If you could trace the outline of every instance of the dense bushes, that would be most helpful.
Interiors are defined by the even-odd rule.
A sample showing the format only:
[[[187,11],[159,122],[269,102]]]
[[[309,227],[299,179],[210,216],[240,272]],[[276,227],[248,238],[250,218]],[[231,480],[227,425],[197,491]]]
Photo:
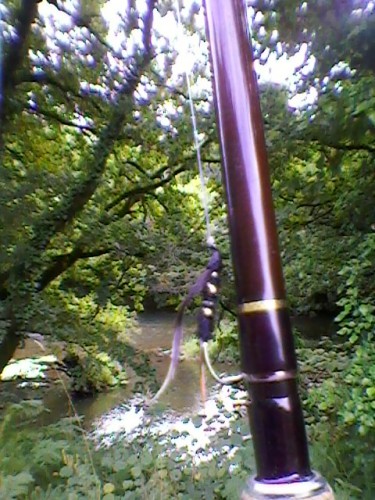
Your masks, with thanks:
[[[332,485],[342,488],[350,495],[340,498],[356,498],[370,500],[374,497],[375,485],[373,470],[375,442],[374,430],[375,426],[375,388],[374,384],[375,348],[370,344],[361,346],[351,355],[341,346],[330,345],[329,350],[318,348],[309,353],[303,365],[302,379],[306,372],[321,377],[320,381],[311,386],[309,392],[304,394],[304,405],[309,434],[313,447],[314,466],[323,472]]]
[[[165,499],[169,498],[192,499],[228,499],[237,497],[247,477],[254,469],[251,446],[242,447],[247,424],[233,421],[229,430],[221,431],[213,438],[209,451],[202,450],[193,456],[185,449],[176,448],[175,440],[181,435],[175,431],[161,438],[151,433],[146,425],[131,442],[121,441],[109,448],[94,449],[93,441],[89,441],[79,425],[72,420],[63,420],[59,424],[40,429],[24,429],[25,418],[28,426],[41,408],[37,403],[26,403],[12,408],[1,426],[0,438],[2,443],[0,498],[56,499],[61,498],[87,498],[87,491],[92,492],[90,498],[119,499]],[[194,421],[194,426],[209,425],[210,422],[197,417]]]

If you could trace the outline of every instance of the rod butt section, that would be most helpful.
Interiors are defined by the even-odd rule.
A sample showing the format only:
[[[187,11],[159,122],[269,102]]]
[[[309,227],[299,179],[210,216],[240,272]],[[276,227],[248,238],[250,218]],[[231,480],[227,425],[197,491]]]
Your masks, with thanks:
[[[295,500],[299,499],[320,500],[334,500],[334,495],[331,488],[323,477],[314,472],[312,477],[305,481],[301,481],[288,483],[276,483],[260,482],[253,478],[249,480],[247,487],[242,493],[241,500]]]

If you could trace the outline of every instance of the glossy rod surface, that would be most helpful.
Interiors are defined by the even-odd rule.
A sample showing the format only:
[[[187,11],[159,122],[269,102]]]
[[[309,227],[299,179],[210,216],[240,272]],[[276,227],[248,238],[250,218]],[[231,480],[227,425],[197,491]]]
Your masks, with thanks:
[[[223,163],[223,174],[227,200],[233,262],[238,302],[242,369],[245,375],[251,401],[249,416],[257,466],[257,480],[272,483],[281,483],[293,481],[304,481],[311,476],[305,431],[296,380],[296,361],[289,315],[285,305],[285,295],[265,142],[256,75],[254,71],[252,50],[247,24],[244,0],[205,0],[206,26],[212,68],[214,95]]]

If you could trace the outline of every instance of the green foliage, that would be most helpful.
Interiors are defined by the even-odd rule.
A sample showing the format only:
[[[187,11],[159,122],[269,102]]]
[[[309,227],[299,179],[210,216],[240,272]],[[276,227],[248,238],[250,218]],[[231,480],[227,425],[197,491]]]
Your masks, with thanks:
[[[185,448],[176,448],[175,441],[181,434],[176,431],[161,439],[145,430],[135,441],[118,443],[109,448],[95,449],[74,423],[66,420],[58,424],[38,430],[20,431],[1,436],[2,452],[0,463],[2,478],[0,485],[0,496],[7,494],[9,498],[29,498],[33,499],[60,498],[62,494],[70,498],[85,498],[87,491],[93,491],[93,497],[111,499],[115,498],[144,499],[188,498],[227,499],[237,497],[250,473],[255,470],[250,446],[243,447],[242,435],[245,427],[237,421],[233,422],[229,431],[221,431],[213,438],[211,446],[206,452],[202,450],[194,458]],[[200,426],[204,423],[198,418],[195,425]],[[28,454],[23,453],[28,448]]]
[[[142,364],[142,360],[133,352],[127,361],[126,354],[130,354],[129,339],[131,334],[138,330],[134,312],[130,312],[126,306],[115,306],[109,300],[102,306],[98,305],[93,294],[77,297],[73,292],[63,290],[56,284],[34,296],[34,300],[29,304],[27,312],[28,327],[34,331],[40,331],[51,338],[58,337],[62,343],[58,344],[58,350],[64,352],[60,355],[64,360],[73,378],[73,389],[78,392],[94,392],[115,385],[127,383],[126,362],[136,369]]]
[[[184,340],[182,348],[182,353],[183,357],[190,359],[194,358],[198,356],[200,351],[200,347],[198,338],[196,336],[192,336],[185,340]]]
[[[0,440],[6,440],[8,435],[12,432],[12,428],[20,426],[27,426],[32,422],[34,418],[38,417],[43,411],[43,406],[42,401],[38,400],[29,400],[23,402],[19,404],[14,404],[9,407],[6,412],[2,419],[0,427]]]
[[[93,391],[126,381],[130,364],[141,376],[148,376],[147,360],[127,344],[129,332],[136,327],[134,312],[148,304],[175,307],[207,260],[204,239],[203,217],[187,103],[175,72],[175,44],[153,28],[154,57],[150,60],[137,40],[146,23],[132,1],[126,14],[118,17],[119,49],[108,45],[110,28],[101,15],[101,2],[82,2],[82,12],[61,12],[63,2],[46,2],[51,17],[43,15],[40,2],[7,2],[0,22],[5,56],[1,61],[4,106],[0,111],[0,204],[1,248],[0,294],[1,340],[33,330],[67,345],[76,390]],[[374,356],[373,341],[375,322],[373,275],[374,249],[374,209],[370,201],[374,192],[374,23],[369,0],[357,5],[353,1],[252,2],[251,14],[257,16],[252,31],[261,62],[306,49],[306,64],[313,55],[315,63],[299,68],[289,89],[273,85],[261,85],[263,111],[282,254],[290,304],[295,313],[334,312],[342,345],[324,340],[313,349],[297,339],[305,413],[314,447],[315,464],[337,487],[339,498],[373,499]],[[223,451],[240,443],[235,434],[218,439],[214,456],[199,467],[167,440],[165,448],[149,436],[137,443],[94,452],[94,466],[81,449],[90,449],[79,430],[71,424],[28,433],[22,426],[39,414],[40,406],[14,407],[0,425],[3,445],[1,493],[7,497],[41,498],[84,497],[90,490],[105,498],[234,498],[239,484],[251,467],[239,449],[230,462]],[[206,82],[206,57],[196,63],[195,101],[207,174],[211,214],[219,246],[225,257],[222,294],[229,303],[234,301],[224,200],[219,170],[219,156]],[[236,359],[238,342],[235,322],[223,321],[212,350],[221,360]],[[18,9],[33,9],[24,39],[16,36]],[[288,107],[288,98],[305,91],[316,98],[293,110]],[[155,7],[163,17],[171,14],[169,1]],[[194,14],[189,12],[189,29],[195,30]],[[17,39],[20,43],[20,53],[13,57]],[[139,75],[135,82],[128,75]]]
[[[238,323],[232,318],[230,319],[226,318],[221,320],[215,333],[214,342],[213,340],[211,349],[213,357],[222,362],[230,362],[239,363],[239,346]]]
[[[314,347],[310,346],[301,347],[297,349],[297,356],[299,364],[301,393],[304,401],[305,418],[308,425],[328,420],[328,416],[333,414],[336,410],[336,401],[331,392],[325,389],[337,387],[344,378],[344,373],[350,362],[348,354],[343,346],[333,343],[329,338],[322,338],[318,344]]]
[[[208,346],[211,358],[222,363],[239,363],[239,343],[237,322],[232,319],[224,318],[226,319],[221,319],[214,332],[213,340],[209,342]],[[199,340],[194,336],[184,341],[183,348],[183,354],[188,358],[199,356]]]
[[[57,282],[42,292],[34,295],[33,300],[23,312],[23,317],[27,319],[27,328],[32,331],[41,332],[46,336],[46,340],[53,339],[59,340],[46,345],[56,353],[59,360],[64,362],[71,377],[71,388],[77,393],[93,393],[117,385],[127,384],[129,376],[129,369],[133,379],[143,378],[145,384],[152,383],[152,375],[153,371],[149,366],[147,356],[135,350],[130,344],[130,337],[139,331],[135,313],[130,311],[127,306],[115,305],[109,300],[101,307],[95,300],[95,293],[79,297],[72,292],[60,288]],[[35,364],[34,372],[40,366]],[[34,363],[29,365],[34,368]]]
[[[339,416],[346,425],[353,426],[360,436],[370,438],[373,433],[375,426],[375,350],[373,342],[365,342],[355,350],[349,369],[345,374],[344,381],[348,391],[348,397],[345,401],[343,406],[339,408]]]
[[[81,393],[93,393],[115,385],[123,384],[127,384],[127,377],[125,369],[118,361],[114,360],[105,352],[98,352],[95,347],[87,348],[87,350],[82,349],[78,344],[70,344],[66,350],[66,354],[64,361],[69,370],[69,374],[73,377],[72,387],[73,391]]]
[[[358,248],[358,256],[352,259],[344,266],[340,272],[344,282],[339,291],[341,296],[337,303],[341,310],[334,320],[339,324],[338,334],[347,339],[351,345],[356,345],[362,342],[370,343],[374,336],[375,328],[375,307],[371,302],[371,290],[367,281],[368,277],[373,273],[375,254],[375,236],[370,234]]]
[[[8,339],[36,324],[41,333],[48,333],[53,339],[62,340],[75,335],[87,339],[91,326],[86,313],[97,308],[103,310],[109,302],[116,307],[128,306],[137,312],[142,310],[145,296],[162,266],[164,274],[168,255],[165,251],[178,223],[180,239],[195,234],[186,222],[195,220],[200,225],[197,193],[188,194],[183,186],[198,176],[190,170],[193,154],[190,123],[184,116],[185,99],[171,93],[168,82],[175,56],[173,47],[167,48],[164,37],[153,29],[152,38],[155,43],[152,61],[148,49],[138,40],[149,39],[146,34],[138,35],[148,27],[152,30],[152,12],[148,12],[149,23],[144,22],[146,13],[130,5],[117,20],[121,49],[113,49],[106,40],[112,29],[104,20],[99,4],[82,12],[69,11],[52,1],[42,6],[34,2],[17,5],[11,2],[0,22],[4,38],[4,52],[7,57],[15,49],[17,64],[4,58],[0,64],[7,66],[0,130],[1,178],[0,219],[2,230],[0,288],[1,314],[13,327],[6,329]],[[53,312],[59,309],[58,299],[77,322],[61,321],[61,313],[53,320]],[[165,223],[177,206],[184,216]],[[4,359],[0,359],[2,367],[13,353],[2,350]],[[27,35],[21,37],[17,47],[17,28]],[[185,172],[183,182],[176,182],[176,177]],[[106,329],[107,342],[111,342],[110,327]],[[167,294],[173,287],[173,280],[168,280]],[[101,332],[91,335],[94,344]],[[166,229],[166,235],[161,238],[158,234]],[[206,117],[202,121],[209,124],[212,119]],[[162,126],[161,117],[169,123]],[[189,196],[189,204],[182,206]],[[114,308],[108,315],[115,316]]]
[[[322,471],[332,484],[343,488],[350,492],[350,498],[372,499],[375,489],[373,474],[373,450],[375,445],[373,431],[375,423],[374,418],[375,399],[374,372],[375,350],[371,342],[357,348],[352,355],[345,345],[336,345],[327,340],[315,349],[305,349],[299,352],[302,360],[301,370],[302,392],[306,420],[313,447],[313,465]]]
[[[86,9],[83,25],[74,13],[63,13],[65,21],[59,27],[59,10],[50,3],[50,20],[41,9],[35,12],[37,22],[30,24],[30,37],[25,40],[14,92],[6,94],[6,119],[0,133],[4,143],[0,173],[2,183],[0,221],[2,228],[0,295],[6,320],[15,316],[20,330],[34,328],[60,341],[74,337],[83,345],[89,337],[97,352],[107,352],[103,345],[118,335],[119,326],[109,324],[123,306],[139,312],[146,305],[175,307],[207,259],[200,192],[186,100],[175,77],[173,42],[166,45],[164,36],[153,29],[155,58],[136,69],[131,65],[142,62],[142,47],[135,44],[135,58],[126,52],[143,23],[137,9],[118,19],[123,39],[118,41],[125,51],[121,56],[104,41],[111,28],[99,13],[100,5]],[[354,21],[331,23],[337,14],[330,4],[306,11],[294,0],[275,7],[255,2],[253,16],[260,9],[264,15],[253,24],[253,35],[259,43],[255,50],[264,62],[271,55],[299,51],[301,33],[310,43],[307,48],[317,60],[315,70],[298,72],[296,91],[315,85],[318,97],[311,105],[294,112],[287,106],[292,89],[266,83],[261,85],[261,97],[289,300],[294,312],[305,313],[334,309],[346,277],[339,273],[350,259],[357,257],[357,247],[369,232],[374,219],[369,197],[373,191],[373,121],[374,107],[373,74],[363,71],[326,74],[338,61],[358,67],[359,45],[353,50],[352,41],[372,31],[367,14]],[[219,149],[213,129],[213,115],[207,101],[205,55],[195,68],[199,73],[194,89],[199,130],[203,137],[202,156],[205,160],[211,214],[217,241],[225,257],[222,294],[230,302],[234,300],[223,192],[219,166]],[[122,100],[119,83],[127,79],[128,65],[139,76],[142,99],[132,94]],[[18,13],[10,2],[2,25],[8,32]],[[171,15],[169,3],[156,7],[161,15]],[[87,318],[99,315],[108,314],[102,325]],[[360,283],[371,295],[369,274]],[[5,54],[12,48],[12,37],[5,38]],[[198,40],[192,11],[188,23]],[[327,20],[327,30],[321,31],[320,19]],[[280,41],[273,40],[273,30],[280,32]],[[51,19],[56,20],[56,29],[50,30]],[[259,35],[259,28],[265,29],[266,35]],[[68,322],[62,316],[69,309]],[[351,38],[341,37],[341,29]]]
[[[30,473],[26,472],[22,472],[17,474],[4,477],[0,484],[0,494],[4,499],[7,498],[13,499],[22,498],[27,498],[27,496],[34,483],[34,478]]]

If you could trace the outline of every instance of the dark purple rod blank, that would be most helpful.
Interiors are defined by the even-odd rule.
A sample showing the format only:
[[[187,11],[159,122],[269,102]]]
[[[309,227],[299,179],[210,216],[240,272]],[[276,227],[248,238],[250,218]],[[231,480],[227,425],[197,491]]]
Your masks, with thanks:
[[[246,9],[244,0],[205,0],[206,26],[213,76],[213,84],[217,121],[223,161],[223,175],[226,193],[236,287],[239,307],[239,321],[242,369],[246,379],[251,402],[249,416],[254,445],[258,481],[275,483],[307,480],[311,475],[303,417],[296,382],[296,360],[289,314],[286,307],[284,286],[278,242],[257,80],[254,69],[251,39],[247,28]]]

